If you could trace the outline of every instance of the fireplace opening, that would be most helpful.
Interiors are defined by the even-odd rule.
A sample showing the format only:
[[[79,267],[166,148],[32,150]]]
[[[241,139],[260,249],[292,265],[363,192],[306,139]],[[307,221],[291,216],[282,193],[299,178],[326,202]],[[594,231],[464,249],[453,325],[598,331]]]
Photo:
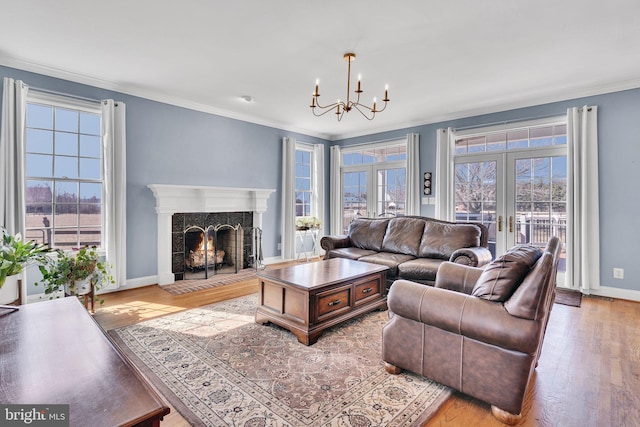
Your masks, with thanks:
[[[233,212],[229,213],[177,213],[173,215],[172,246],[172,270],[176,280],[191,279],[206,279],[219,274],[234,274],[246,268],[262,269],[262,230],[253,226],[253,216],[251,212]]]

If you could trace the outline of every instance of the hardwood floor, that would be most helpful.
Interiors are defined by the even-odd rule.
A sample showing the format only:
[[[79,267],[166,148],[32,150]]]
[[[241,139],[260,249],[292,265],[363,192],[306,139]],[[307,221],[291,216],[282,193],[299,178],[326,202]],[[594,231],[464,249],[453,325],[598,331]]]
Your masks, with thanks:
[[[529,389],[520,426],[560,426],[564,427],[605,426],[640,426],[640,316],[640,303],[591,297],[584,297],[580,308],[555,304],[552,311],[539,364]],[[184,295],[173,296],[156,285],[104,295],[105,304],[96,310],[95,318],[104,329],[108,330],[163,315],[256,292],[257,279]],[[480,427],[503,426],[491,415],[489,405],[456,392],[426,426],[431,427],[475,426]],[[162,427],[188,426],[186,421],[173,409],[163,422]]]

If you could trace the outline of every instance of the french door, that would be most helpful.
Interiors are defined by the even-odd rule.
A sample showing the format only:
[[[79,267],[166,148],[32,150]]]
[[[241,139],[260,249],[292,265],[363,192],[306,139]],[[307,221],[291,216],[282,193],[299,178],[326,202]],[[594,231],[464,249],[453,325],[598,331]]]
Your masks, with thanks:
[[[350,223],[354,218],[365,217],[371,218],[378,217],[392,217],[405,214],[406,202],[406,162],[399,162],[395,164],[387,162],[383,165],[370,165],[352,166],[342,171],[342,201],[343,207],[342,230],[346,233]]]
[[[517,244],[526,243],[544,247],[550,236],[559,236],[562,246],[558,271],[558,284],[563,284],[566,267],[567,191],[567,168],[566,147],[555,147],[546,149],[528,150],[490,154],[478,154],[455,157],[455,195],[456,221],[478,222],[486,225],[489,231],[490,249],[494,257],[505,252],[509,248]]]

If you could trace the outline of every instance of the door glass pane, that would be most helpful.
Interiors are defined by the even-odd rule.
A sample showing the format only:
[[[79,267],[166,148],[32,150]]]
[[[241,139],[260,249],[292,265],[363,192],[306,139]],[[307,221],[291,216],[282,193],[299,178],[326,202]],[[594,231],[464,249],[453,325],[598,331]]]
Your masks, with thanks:
[[[389,169],[379,170],[377,174],[377,198],[376,211],[379,217],[392,217],[405,214],[406,186],[406,175],[405,168]]]
[[[367,175],[365,171],[360,171],[356,172],[347,172],[343,173],[343,230],[345,234],[352,220],[358,217],[367,216]]]
[[[497,161],[492,161],[461,163],[455,165],[455,193],[456,221],[482,223],[488,228],[489,248],[494,258],[496,247],[496,224],[497,214],[496,210],[497,184]]]
[[[558,236],[561,241],[560,261],[558,267],[559,272],[566,272],[566,229],[567,225],[566,210],[567,171],[566,164],[566,156],[517,159],[515,163],[516,196],[515,205],[515,243],[522,243],[531,244],[544,248],[551,236]]]

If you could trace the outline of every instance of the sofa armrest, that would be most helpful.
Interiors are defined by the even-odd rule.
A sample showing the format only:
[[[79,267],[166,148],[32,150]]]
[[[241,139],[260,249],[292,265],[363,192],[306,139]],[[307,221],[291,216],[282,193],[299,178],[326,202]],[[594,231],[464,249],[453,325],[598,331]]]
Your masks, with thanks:
[[[389,311],[397,315],[433,327],[474,340],[533,355],[537,350],[537,340],[530,338],[537,336],[536,329],[540,329],[540,322],[533,321],[511,316],[504,308],[502,303],[489,301],[469,295],[445,289],[427,286],[404,280],[397,280],[391,287],[387,299]]]
[[[467,294],[471,294],[476,282],[484,270],[482,268],[472,267],[462,264],[458,264],[450,262],[443,262],[438,269],[434,286],[438,288],[446,289]]]
[[[491,262],[492,256],[488,248],[478,246],[480,247],[475,247],[461,248],[454,251],[448,261],[475,267],[481,267]]]
[[[328,235],[322,237],[320,242],[321,248],[327,252],[333,249],[349,247],[351,246],[351,241],[348,235]]]

